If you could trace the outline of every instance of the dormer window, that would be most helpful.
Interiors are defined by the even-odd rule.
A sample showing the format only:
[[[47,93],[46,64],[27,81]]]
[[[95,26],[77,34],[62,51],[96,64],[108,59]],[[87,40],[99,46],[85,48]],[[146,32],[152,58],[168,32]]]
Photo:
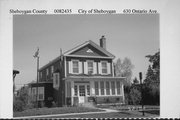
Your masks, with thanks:
[[[108,70],[107,72],[107,62],[103,61],[102,63],[101,61],[102,70],[102,74],[107,74]]]
[[[73,68],[73,73],[79,73],[79,66],[78,61],[73,60],[72,62]]]

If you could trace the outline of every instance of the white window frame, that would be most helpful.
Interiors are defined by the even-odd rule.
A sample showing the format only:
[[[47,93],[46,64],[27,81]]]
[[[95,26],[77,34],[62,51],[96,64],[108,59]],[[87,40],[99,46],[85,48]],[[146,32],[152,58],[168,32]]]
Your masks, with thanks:
[[[97,96],[100,96],[99,85],[99,81],[94,81],[94,83],[95,95]],[[97,89],[98,95],[96,94],[96,91]],[[96,84],[95,83],[97,83],[97,88],[96,88]]]
[[[87,63],[87,72],[89,75],[89,69],[88,62],[91,62],[92,64],[92,73],[91,74],[95,73],[94,72],[94,61],[92,60],[88,60],[86,61]]]
[[[46,79],[48,79],[49,73],[49,69],[47,67],[46,72]]]
[[[111,89],[110,84],[110,82],[109,81],[105,81],[106,84],[105,85],[106,93],[104,93],[108,96],[111,95],[110,87]],[[109,86],[109,88],[107,88],[107,87],[107,82]],[[109,94],[107,94],[107,91],[109,91]]]
[[[60,78],[59,73],[54,73],[53,76],[53,88],[57,88],[56,89],[59,87],[59,76]],[[57,84],[56,82],[57,80]]]
[[[72,73],[75,74],[79,74],[80,73],[80,69],[79,66],[80,68],[79,61],[80,60],[74,60],[70,61],[72,62],[72,66],[71,70],[72,68]],[[73,68],[73,62],[78,62],[78,72],[76,73],[74,73]]]
[[[107,75],[108,73],[108,61],[101,61],[101,74],[103,75]],[[102,63],[106,63],[106,68],[107,72],[105,73],[103,73],[103,68]]]
[[[40,101],[44,100],[44,87],[38,87],[38,100]],[[42,98],[41,100],[40,97],[41,93],[43,97]]]
[[[99,82],[100,86],[100,95],[105,96],[106,95],[105,90],[105,88],[104,81],[101,81]],[[102,90],[104,93],[105,94],[102,94]],[[102,86],[101,85],[103,85],[103,89]],[[101,84],[102,83],[104,84]]]

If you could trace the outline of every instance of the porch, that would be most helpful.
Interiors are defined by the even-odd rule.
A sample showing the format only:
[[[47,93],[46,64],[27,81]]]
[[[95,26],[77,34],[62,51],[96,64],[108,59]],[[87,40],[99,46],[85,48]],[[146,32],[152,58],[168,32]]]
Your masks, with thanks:
[[[66,105],[77,106],[86,104],[93,104],[115,103],[124,103],[124,91],[123,82],[125,78],[123,77],[102,77],[98,76],[88,77],[80,76],[82,77],[76,76],[72,76],[74,77],[68,77],[64,79],[65,81],[65,89]]]

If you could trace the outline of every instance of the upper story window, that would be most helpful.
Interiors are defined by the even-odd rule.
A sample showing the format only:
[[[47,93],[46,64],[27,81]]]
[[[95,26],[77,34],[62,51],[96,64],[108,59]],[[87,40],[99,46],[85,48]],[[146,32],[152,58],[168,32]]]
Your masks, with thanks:
[[[51,66],[51,77],[53,78],[54,66]]]
[[[49,71],[47,67],[46,72],[47,77],[49,75]]]
[[[40,72],[40,80],[42,77],[42,72]]]
[[[78,61],[74,61],[76,60],[72,61],[72,65],[73,69],[72,68],[73,71],[71,72],[75,73],[79,73],[79,66]]]
[[[93,61],[88,61],[87,64],[88,70],[88,74],[92,74],[93,72]]]
[[[69,73],[74,74],[81,74],[82,72],[82,62],[78,60],[72,60],[68,62],[69,68]]]
[[[104,62],[101,62],[102,72],[102,74],[107,74],[108,72],[107,66],[107,62],[106,61],[102,61]]]
[[[59,86],[59,73],[54,73],[53,77],[54,75],[53,82],[53,86],[54,88],[58,88]]]

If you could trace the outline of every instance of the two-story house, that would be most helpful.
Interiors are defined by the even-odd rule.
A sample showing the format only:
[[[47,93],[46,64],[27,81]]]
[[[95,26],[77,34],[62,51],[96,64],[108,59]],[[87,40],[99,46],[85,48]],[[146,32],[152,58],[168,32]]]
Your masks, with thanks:
[[[37,85],[38,87],[38,100],[48,105],[51,100],[58,104],[58,106],[69,105],[78,105],[88,103],[93,101],[97,104],[112,103],[124,103],[124,94],[123,81],[126,79],[123,77],[114,77],[114,69],[113,60],[115,56],[106,50],[106,39],[103,35],[100,41],[100,46],[90,40],[83,43],[64,53],[47,64],[39,69],[39,84],[34,83],[30,84],[30,88],[29,91],[33,99],[31,100],[35,100]]]

